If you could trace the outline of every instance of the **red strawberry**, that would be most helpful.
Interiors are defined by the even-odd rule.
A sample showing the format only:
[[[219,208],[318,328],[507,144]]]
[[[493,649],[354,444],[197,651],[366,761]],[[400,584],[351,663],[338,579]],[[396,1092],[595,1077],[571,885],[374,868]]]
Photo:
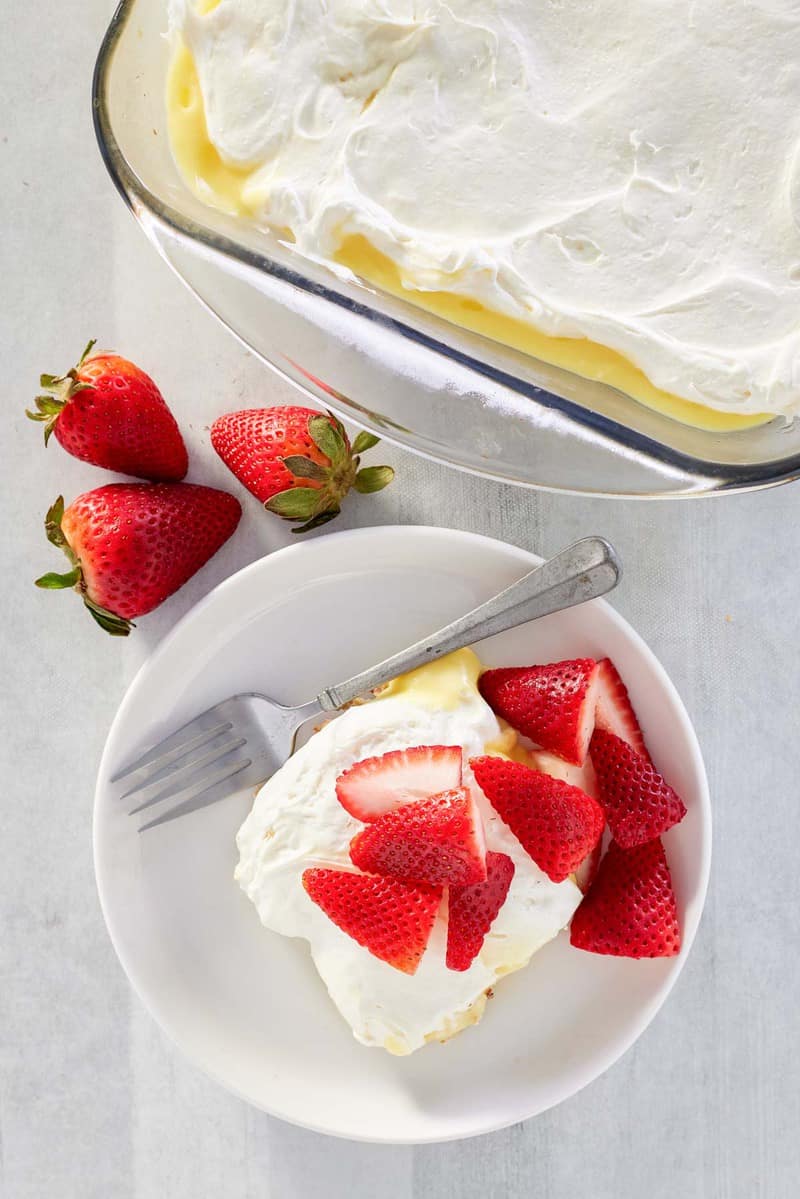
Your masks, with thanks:
[[[367,823],[404,804],[457,788],[462,784],[462,752],[459,746],[419,746],[406,749],[392,751],[360,761],[339,776],[336,782],[336,792],[339,802],[355,818]]]
[[[602,809],[596,801],[577,788],[516,762],[494,757],[482,757],[470,761],[476,780],[492,805],[536,864],[555,882],[561,882],[577,869],[602,836],[605,821]]]
[[[130,361],[112,353],[92,353],[95,342],[90,342],[76,367],[63,376],[42,375],[40,382],[45,394],[36,397],[36,412],[26,412],[30,419],[45,423],[44,436],[46,446],[53,432],[65,450],[81,460],[121,473],[155,481],[179,481],[185,476],[188,466],[187,452],[176,422],[154,381]]]
[[[480,814],[470,792],[463,787],[402,806],[385,814],[370,824],[351,841],[350,856],[353,863],[366,872],[388,875],[407,881],[441,885],[463,886],[486,880],[486,850]]]
[[[68,574],[47,573],[36,584],[45,589],[75,588],[91,614],[100,626],[114,635],[128,635],[134,618],[151,611],[177,590],[209,560],[236,529],[242,510],[237,500],[223,491],[187,484],[110,484],[79,496],[66,510],[61,496],[49,510],[45,524],[48,540],[64,551],[73,567]]]
[[[442,889],[404,883],[394,879],[328,868],[308,868],[302,876],[303,886],[310,897],[340,929],[377,957],[407,974],[415,973],[428,942],[442,896]]]
[[[292,531],[300,533],[324,524],[339,514],[341,501],[352,487],[363,494],[379,491],[391,482],[394,472],[389,466],[360,468],[360,454],[377,444],[379,439],[365,432],[360,433],[351,447],[343,426],[332,414],[323,415],[311,409],[291,406],[239,411],[220,416],[211,427],[211,442],[218,455],[242,484],[272,512],[287,520],[304,523]]]
[[[627,689],[613,663],[609,658],[598,661],[598,681],[596,697],[595,727],[614,734],[628,743],[632,748],[645,757],[649,757],[640,725],[631,704]]]
[[[515,871],[514,863],[510,857],[501,853],[489,852],[486,856],[487,876],[486,881],[463,887],[451,887],[449,891],[448,912],[448,930],[446,964],[451,970],[462,971],[467,970],[481,949],[486,935],[504,903]]]
[[[598,796],[603,807],[613,838],[625,849],[654,839],[682,820],[686,813],[684,802],[655,769],[649,759],[639,754],[625,741],[611,733],[598,729],[592,738],[591,753],[597,776]]]
[[[638,958],[675,956],[680,950],[681,936],[670,873],[661,840],[656,840],[626,851],[612,841],[602,862],[592,887],[573,916],[570,934],[571,945],[594,953]]]
[[[484,672],[479,681],[480,692],[494,712],[541,747],[576,765],[581,765],[585,759],[594,725],[597,676],[597,663],[591,658],[549,664],[495,669]]]

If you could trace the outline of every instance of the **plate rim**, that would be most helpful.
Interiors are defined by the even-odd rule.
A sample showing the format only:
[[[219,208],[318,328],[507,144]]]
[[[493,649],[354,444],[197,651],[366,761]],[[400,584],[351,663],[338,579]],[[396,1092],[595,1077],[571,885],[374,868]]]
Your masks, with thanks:
[[[128,684],[107,733],[97,771],[92,812],[92,850],[95,885],[104,923],[116,956],[131,989],[168,1042],[195,1069],[241,1101],[271,1117],[315,1133],[357,1143],[412,1145],[446,1143],[492,1133],[534,1118],[560,1105],[600,1078],[633,1047],[667,1001],[688,960],[705,910],[710,876],[713,833],[711,799],[706,768],[696,731],[681,697],[662,663],[637,630],[605,599],[595,599],[590,603],[602,606],[609,618],[630,638],[638,652],[643,653],[655,671],[659,684],[669,695],[691,752],[693,772],[697,777],[701,835],[701,851],[693,921],[685,927],[680,954],[671,960],[672,969],[649,1003],[644,1004],[624,1036],[598,1056],[595,1070],[576,1086],[570,1081],[555,1091],[552,1101],[500,1121],[424,1137],[359,1135],[306,1120],[250,1097],[201,1061],[183,1045],[177,1032],[166,1026],[142,989],[117,935],[102,881],[100,812],[109,760],[134,697],[142,682],[197,616],[219,601],[219,596],[244,577],[269,568],[276,560],[302,556],[324,544],[393,537],[448,538],[505,551],[524,565],[535,566],[545,560],[541,555],[507,541],[482,534],[440,526],[392,524],[360,527],[332,532],[311,541],[294,543],[264,554],[223,579],[186,612],[151,650]]]

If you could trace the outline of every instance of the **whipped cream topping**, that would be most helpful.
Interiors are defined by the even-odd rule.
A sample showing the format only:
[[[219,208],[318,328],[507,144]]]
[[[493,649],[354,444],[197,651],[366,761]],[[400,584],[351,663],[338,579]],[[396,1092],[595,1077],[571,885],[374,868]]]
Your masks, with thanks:
[[[547,0],[218,0],[170,0],[171,29],[183,37],[197,64],[210,138],[225,162],[247,168],[246,205],[256,221],[293,234],[300,252],[329,262],[348,235],[360,235],[396,263],[409,289],[453,292],[554,335],[588,339],[620,351],[664,391],[726,412],[793,412],[800,408],[800,6],[793,0],[637,0]]]
[[[557,885],[541,872],[481,794],[465,762],[500,735],[498,722],[475,688],[480,663],[468,650],[412,673],[376,701],[348,710],[320,730],[262,788],[236,839],[240,855],[236,876],[266,926],[283,935],[307,939],[317,969],[331,997],[359,1041],[401,1054],[412,1052],[430,1039],[444,1039],[481,1018],[488,990],[503,975],[520,968],[568,923],[582,895],[571,879]],[[464,748],[465,778],[481,809],[488,848],[509,854],[516,866],[508,896],[470,969],[458,973],[445,967],[446,919],[441,911],[416,974],[410,976],[379,960],[338,928],[309,897],[301,884],[303,870],[314,864],[350,868],[349,841],[363,826],[342,808],[335,796],[335,778],[358,760],[391,750],[421,744],[459,744]]]

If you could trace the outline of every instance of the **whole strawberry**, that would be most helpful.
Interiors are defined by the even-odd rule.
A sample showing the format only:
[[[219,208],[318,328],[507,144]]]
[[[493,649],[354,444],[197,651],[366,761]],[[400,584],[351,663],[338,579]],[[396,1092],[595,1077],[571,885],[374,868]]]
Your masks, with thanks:
[[[192,577],[217,551],[236,529],[242,511],[239,502],[227,493],[207,487],[179,484],[110,484],[81,495],[66,510],[61,496],[49,510],[44,524],[49,542],[65,551],[72,568],[67,574],[47,573],[35,582],[39,587],[51,590],[73,588],[80,594],[89,612],[101,627],[115,636],[128,635],[133,619],[154,609]]]
[[[179,481],[185,476],[188,466],[187,452],[177,423],[152,379],[131,362],[115,354],[92,352],[95,342],[90,342],[77,365],[63,376],[42,375],[40,381],[45,393],[36,397],[36,412],[26,412],[30,419],[44,423],[45,446],[53,433],[64,449],[79,459],[113,471],[153,481]]]
[[[365,494],[381,490],[391,482],[395,472],[388,466],[360,467],[360,455],[378,443],[379,438],[362,431],[351,446],[342,424],[331,414],[323,415],[310,409],[290,406],[244,410],[223,415],[211,427],[211,443],[221,459],[243,485],[272,512],[287,520],[301,523],[293,532],[301,533],[320,526],[338,515],[343,498],[351,488]]]

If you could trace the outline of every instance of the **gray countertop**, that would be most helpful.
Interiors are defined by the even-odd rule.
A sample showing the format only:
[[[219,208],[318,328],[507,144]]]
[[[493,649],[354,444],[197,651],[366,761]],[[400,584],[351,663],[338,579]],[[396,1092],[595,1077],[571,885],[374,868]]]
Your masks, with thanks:
[[[233,570],[290,540],[283,527],[250,502],[240,533],[203,572],[123,643],[102,637],[71,598],[36,592],[30,580],[55,562],[40,530],[44,509],[60,490],[69,498],[106,478],[52,446],[45,456],[38,432],[22,416],[40,372],[68,365],[91,335],[151,369],[187,431],[193,456],[192,479],[230,482],[208,447],[205,426],[222,409],[289,400],[292,391],[240,348],[169,274],[112,190],[93,144],[88,87],[93,56],[111,9],[110,0],[86,0],[81,6],[41,2],[2,5],[2,238],[5,526],[2,644],[4,673],[0,974],[0,1193],[8,1199],[127,1199],[409,1197],[589,1196],[593,1199],[781,1199],[798,1194],[800,1116],[797,928],[798,818],[796,726],[800,704],[797,652],[800,537],[797,488],[708,501],[642,504],[555,497],[503,488],[388,450],[398,481],[380,496],[353,498],[338,526],[391,523],[439,524],[474,530],[545,553],[588,531],[613,539],[628,569],[614,603],[650,643],[680,690],[697,727],[711,777],[716,846],[709,899],[695,949],[669,1003],[635,1047],[602,1079],[559,1108],[531,1122],[474,1141],[418,1149],[359,1146],[307,1133],[266,1117],[226,1094],[178,1057],[131,993],[104,929],[92,873],[91,814],[94,774],[107,728],[128,682],[148,651],[195,601]]]

